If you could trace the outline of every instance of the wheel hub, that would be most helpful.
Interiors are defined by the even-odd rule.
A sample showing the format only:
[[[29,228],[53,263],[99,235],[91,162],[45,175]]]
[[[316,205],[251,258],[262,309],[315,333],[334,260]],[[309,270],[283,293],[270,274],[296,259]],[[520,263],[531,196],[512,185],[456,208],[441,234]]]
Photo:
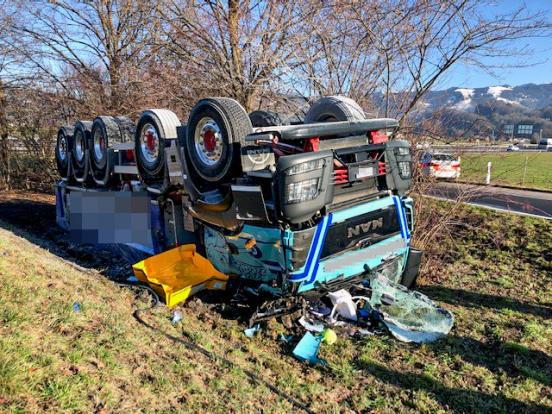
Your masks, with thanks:
[[[217,123],[210,117],[204,117],[199,121],[195,130],[194,139],[196,152],[201,162],[208,166],[212,166],[216,164],[220,161],[224,147],[224,143],[221,129]]]
[[[77,160],[82,161],[84,157],[84,138],[81,132],[76,133],[75,146]]]
[[[142,153],[144,157],[147,162],[151,163],[155,162],[159,154],[160,140],[156,130],[151,124],[145,124],[142,129],[141,136],[141,145]]]
[[[97,133],[94,137],[94,155],[97,161],[101,161],[102,160],[104,156],[105,146],[105,139],[101,133]]]
[[[66,159],[67,151],[67,144],[66,139],[63,135],[60,139],[60,142],[58,150],[59,156],[61,160],[65,160]]]

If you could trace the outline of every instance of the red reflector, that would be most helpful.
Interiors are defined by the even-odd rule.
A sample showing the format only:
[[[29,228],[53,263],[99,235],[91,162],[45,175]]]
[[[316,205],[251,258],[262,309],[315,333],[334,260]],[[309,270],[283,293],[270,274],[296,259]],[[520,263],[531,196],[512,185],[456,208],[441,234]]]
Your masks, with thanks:
[[[127,161],[134,161],[134,150],[125,150],[125,157]]]
[[[386,164],[383,162],[379,161],[378,164],[378,175],[385,175],[386,173]]]
[[[319,144],[320,138],[318,137],[314,137],[305,140],[304,151],[305,152],[317,152],[319,149]]]
[[[378,130],[379,131],[371,131],[370,134],[370,140],[372,144],[376,144],[383,143],[388,141],[388,137],[386,133]]]

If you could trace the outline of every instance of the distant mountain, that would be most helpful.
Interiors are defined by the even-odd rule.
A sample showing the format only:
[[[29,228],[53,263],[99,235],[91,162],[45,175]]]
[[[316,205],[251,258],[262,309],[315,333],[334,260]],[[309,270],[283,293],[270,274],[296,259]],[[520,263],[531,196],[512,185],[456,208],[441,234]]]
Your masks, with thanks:
[[[488,104],[494,102],[506,103],[520,106],[520,108],[532,110],[541,109],[552,104],[552,83],[538,85],[532,83],[513,87],[505,85],[480,88],[454,87],[445,90],[433,91],[429,91],[425,96],[423,100],[423,106],[426,111],[433,111],[447,109],[474,112],[479,104]]]
[[[440,120],[440,124],[448,135],[460,138],[464,137],[477,136],[507,137],[512,135],[507,126],[517,131],[517,125],[532,125],[531,132],[525,137],[535,140],[539,137],[552,137],[552,83],[547,84],[527,84],[513,87],[505,85],[484,87],[485,88],[454,87],[444,90],[428,92],[418,106],[416,113],[418,119],[430,118],[435,119],[435,115]]]

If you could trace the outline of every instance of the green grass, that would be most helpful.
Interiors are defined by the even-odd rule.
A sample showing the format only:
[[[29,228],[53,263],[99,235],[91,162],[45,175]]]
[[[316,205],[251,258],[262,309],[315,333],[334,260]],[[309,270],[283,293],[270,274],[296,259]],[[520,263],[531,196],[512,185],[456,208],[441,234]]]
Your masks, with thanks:
[[[509,153],[467,153],[463,154],[461,163],[462,173],[461,179],[464,180],[478,182],[485,182],[488,162],[492,161],[491,178],[491,183],[542,189],[552,189],[552,152],[513,152]],[[527,161],[527,170],[524,169]]]
[[[469,225],[456,224],[454,239],[443,238],[427,252],[441,264],[427,267],[418,288],[455,313],[456,324],[449,336],[435,343],[419,346],[400,343],[385,335],[351,339],[342,334],[333,346],[323,345],[320,356],[329,362],[329,367],[309,367],[291,358],[289,349],[277,340],[277,333],[287,331],[284,325],[273,319],[266,329],[251,340],[242,335],[244,326],[214,310],[212,306],[195,298],[182,307],[185,321],[174,328],[169,321],[170,312],[163,307],[146,316],[147,321],[172,335],[183,336],[258,373],[261,377],[307,403],[316,413],[386,412],[550,412],[552,408],[552,308],[552,222],[501,214],[469,208]],[[248,412],[289,413],[297,410],[265,387],[249,381],[241,369],[230,369],[174,343],[136,323],[131,311],[147,305],[147,299],[110,282],[103,277],[80,273],[46,251],[0,227],[0,412],[203,412],[207,413]],[[79,300],[83,311],[73,313],[72,304]],[[434,208],[445,209],[444,204],[436,203]]]

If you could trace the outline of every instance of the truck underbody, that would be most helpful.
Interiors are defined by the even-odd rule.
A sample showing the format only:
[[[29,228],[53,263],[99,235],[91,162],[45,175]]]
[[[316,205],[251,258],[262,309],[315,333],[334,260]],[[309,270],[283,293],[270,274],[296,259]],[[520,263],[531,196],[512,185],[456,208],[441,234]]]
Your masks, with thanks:
[[[56,185],[58,223],[84,242],[130,244],[150,254],[157,254],[192,242],[218,271],[229,276],[232,280],[268,295],[319,295],[379,274],[408,286],[414,284],[421,254],[410,246],[414,226],[413,201],[406,195],[411,183],[411,156],[408,142],[394,138],[399,124],[393,119],[333,119],[298,125],[252,126],[246,113],[237,102],[224,98],[211,98],[199,101],[184,126],[169,110],[145,110],[133,131],[131,121],[98,117],[93,123],[80,122],[73,128],[60,128],[56,157],[62,178]]]

